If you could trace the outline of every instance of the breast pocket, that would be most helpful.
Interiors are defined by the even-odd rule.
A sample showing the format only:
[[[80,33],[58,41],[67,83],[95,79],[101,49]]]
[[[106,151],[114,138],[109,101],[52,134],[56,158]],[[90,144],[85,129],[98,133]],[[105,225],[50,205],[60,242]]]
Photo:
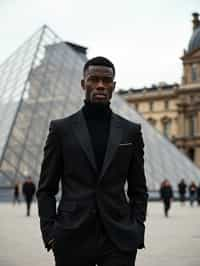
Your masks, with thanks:
[[[131,155],[131,154],[133,150],[133,144],[126,145],[124,144],[120,144],[118,147],[118,153],[120,156],[124,156],[126,157],[130,155]]]

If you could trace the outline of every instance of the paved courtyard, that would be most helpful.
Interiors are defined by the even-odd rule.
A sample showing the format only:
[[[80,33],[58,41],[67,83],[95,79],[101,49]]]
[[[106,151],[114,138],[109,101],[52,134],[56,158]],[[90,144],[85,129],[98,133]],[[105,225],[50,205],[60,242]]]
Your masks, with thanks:
[[[149,203],[147,222],[146,226],[147,230],[146,237],[146,249],[139,251],[138,253],[136,266],[200,266],[200,207],[196,206],[190,207],[188,203],[184,206],[182,206],[177,202],[173,204],[169,218],[164,217],[161,203],[157,202]],[[0,266],[53,266],[54,259],[51,252],[47,253],[43,246],[40,235],[36,204],[32,205],[32,214],[29,218],[25,216],[25,207],[24,203],[14,206],[9,203],[0,203]]]

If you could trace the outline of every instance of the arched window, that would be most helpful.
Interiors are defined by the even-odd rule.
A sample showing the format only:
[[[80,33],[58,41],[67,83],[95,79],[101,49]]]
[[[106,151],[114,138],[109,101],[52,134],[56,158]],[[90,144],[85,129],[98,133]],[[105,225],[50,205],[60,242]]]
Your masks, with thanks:
[[[187,153],[189,158],[193,161],[194,161],[195,157],[195,153],[194,148],[190,148]]]
[[[189,116],[188,119],[188,135],[191,136],[195,136],[195,115],[193,114]]]
[[[170,137],[171,126],[171,122],[172,122],[170,118],[166,117],[165,117],[163,118],[162,119],[163,131],[163,135],[168,138]]]
[[[156,120],[150,117],[148,119],[147,117],[147,121],[153,126],[156,126]]]
[[[191,68],[191,72],[192,76],[191,74],[192,78],[192,81],[196,81],[198,79],[197,74],[197,64],[192,64]]]
[[[169,108],[169,101],[167,100],[166,99],[164,103],[165,107],[165,110],[168,110]]]
[[[140,110],[139,109],[139,105],[140,104],[136,103],[134,105],[136,111]]]
[[[149,110],[152,111],[153,111],[154,106],[154,102],[152,101],[150,101],[149,104]]]

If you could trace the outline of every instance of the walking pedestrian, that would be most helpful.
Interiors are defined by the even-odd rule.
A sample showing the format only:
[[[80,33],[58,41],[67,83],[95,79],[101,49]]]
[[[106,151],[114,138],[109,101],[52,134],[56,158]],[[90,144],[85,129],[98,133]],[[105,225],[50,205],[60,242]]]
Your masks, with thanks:
[[[167,218],[168,216],[168,214],[171,207],[171,203],[173,196],[173,192],[172,187],[168,179],[165,179],[162,183],[160,189],[160,195],[163,202],[164,208],[164,214]]]
[[[20,182],[17,180],[15,183],[13,190],[13,203],[15,206],[16,201],[18,203],[20,203]]]
[[[194,181],[192,181],[189,186],[189,199],[191,207],[192,207],[196,199],[197,186],[196,185]]]
[[[199,185],[197,187],[196,193],[197,197],[197,202],[199,207],[200,205],[200,182]]]
[[[180,201],[183,206],[185,204],[186,196],[186,192],[187,186],[183,178],[178,185],[178,189]]]
[[[25,182],[23,184],[22,191],[25,199],[27,212],[26,213],[27,216],[30,216],[30,211],[33,198],[34,195],[36,190],[36,187],[32,180],[33,179],[29,176]]]

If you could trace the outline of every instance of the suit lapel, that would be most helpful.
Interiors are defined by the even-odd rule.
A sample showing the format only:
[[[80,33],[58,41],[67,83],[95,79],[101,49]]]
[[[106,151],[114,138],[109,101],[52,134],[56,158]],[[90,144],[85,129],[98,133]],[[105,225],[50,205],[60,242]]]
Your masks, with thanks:
[[[79,141],[80,144],[85,153],[86,153],[87,157],[95,171],[97,171],[97,167],[96,165],[94,153],[89,133],[85,119],[83,114],[80,110],[77,114],[77,116],[74,125],[74,131],[76,136]]]
[[[111,121],[110,126],[110,132],[109,136],[108,141],[106,152],[104,159],[104,161],[101,172],[100,176],[99,181],[101,180],[110,164],[121,141],[122,137],[122,129],[121,124],[119,119],[116,115],[112,113]]]

